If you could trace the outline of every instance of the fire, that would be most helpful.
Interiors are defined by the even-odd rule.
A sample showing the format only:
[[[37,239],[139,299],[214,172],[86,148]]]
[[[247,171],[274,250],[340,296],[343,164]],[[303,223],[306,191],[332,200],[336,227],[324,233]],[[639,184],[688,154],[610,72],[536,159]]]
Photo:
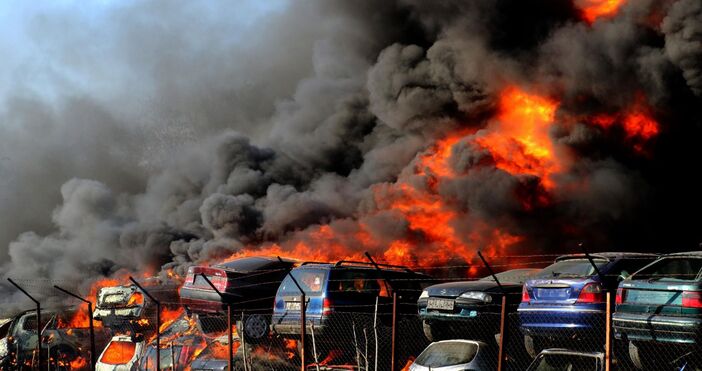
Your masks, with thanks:
[[[594,23],[598,18],[607,17],[612,17],[616,15],[621,7],[626,3],[626,0],[576,0],[575,5],[581,10],[583,19],[590,24]]]
[[[653,116],[653,110],[648,104],[644,95],[640,92],[636,97],[634,103],[622,112],[614,114],[602,114],[596,115],[590,120],[593,124],[607,130],[619,124],[623,130],[625,135],[625,139],[633,143],[634,149],[638,152],[642,152],[644,143],[658,135],[660,131],[660,126]]]
[[[555,186],[551,177],[562,170],[564,166],[556,153],[553,143],[549,135],[549,130],[554,121],[555,113],[559,103],[550,99],[525,92],[515,87],[509,87],[502,92],[499,101],[499,112],[495,120],[487,128],[485,134],[476,138],[477,143],[489,151],[494,159],[496,167],[514,175],[530,175],[538,177],[547,189],[551,189]]]
[[[295,357],[297,350],[297,341],[293,339],[283,339],[284,343],[284,347],[287,353],[288,359],[292,359]]]
[[[57,324],[57,328],[68,329],[84,329],[89,328],[90,320],[90,316],[92,316],[92,313],[88,313],[87,308],[87,303],[78,307],[74,315],[66,321],[58,317]],[[98,321],[92,321],[95,328],[102,327],[102,323]]]
[[[77,370],[82,369],[87,367],[88,363],[86,359],[80,356],[70,362],[70,369],[73,370]]]
[[[162,332],[170,326],[174,321],[178,319],[183,315],[184,311],[183,307],[179,307],[175,309],[171,309],[164,307],[161,311],[161,325],[158,332]]]
[[[330,351],[326,358],[320,362],[319,361],[319,365],[328,365],[332,364],[333,361],[343,355],[343,351],[336,349]]]
[[[130,297],[128,302],[127,305],[129,307],[137,305],[141,305],[144,303],[144,299],[143,295],[139,292],[134,292]]]

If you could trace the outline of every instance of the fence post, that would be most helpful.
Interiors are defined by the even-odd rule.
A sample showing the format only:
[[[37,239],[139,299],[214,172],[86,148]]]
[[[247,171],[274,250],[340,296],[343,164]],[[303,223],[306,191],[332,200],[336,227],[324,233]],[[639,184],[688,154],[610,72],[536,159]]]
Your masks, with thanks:
[[[136,286],[150,299],[155,303],[157,308],[156,327],[156,371],[160,370],[160,338],[161,316],[161,303],[157,300],[147,291],[131,276],[129,278],[132,283]]]
[[[88,304],[89,331],[91,351],[91,357],[90,355],[91,365],[91,370],[95,371],[95,367],[97,359],[96,354],[95,340],[94,333],[94,327],[92,309],[92,302],[83,298],[60,287],[54,284],[54,288],[60,291],[81,301]]]
[[[41,326],[41,307],[39,301],[33,297],[26,291],[16,283],[8,277],[8,281],[18,289],[31,300],[36,304],[37,318],[37,349],[38,369],[42,370],[42,360],[43,360],[41,348],[41,339],[42,335]],[[19,352],[18,350],[16,357],[19,357]],[[15,361],[19,364],[18,360]]]
[[[305,292],[300,285],[295,277],[294,277],[289,270],[287,274],[291,279],[301,293],[300,297],[301,301],[301,312],[300,316],[301,322],[301,337],[300,341],[301,353],[301,371],[306,371],[306,355],[305,357],[306,350],[305,346],[306,328],[306,296]],[[284,261],[278,255],[277,259],[282,262]],[[312,326],[314,325],[312,322]]]
[[[232,318],[231,303],[227,303],[227,310],[228,342],[228,371],[234,371],[233,364],[233,341]],[[217,293],[221,301],[225,303],[225,299],[223,295],[204,273],[201,273],[202,278],[206,281],[211,288]],[[243,333],[238,333],[241,342],[244,335]],[[242,329],[238,329],[238,332],[243,329],[244,325],[243,322],[243,317],[242,319],[242,325],[240,326]]]
[[[606,333],[605,346],[605,371],[611,371],[612,367],[612,360],[613,356],[612,351],[612,321],[611,323],[612,311],[611,292],[607,290],[606,295],[606,328],[605,335]]]
[[[395,371],[396,351],[396,347],[397,317],[396,319],[397,313],[397,293],[393,291],[393,297],[392,320],[391,344],[391,371]]]
[[[506,357],[505,346],[506,348],[508,333],[508,325],[507,298],[505,294],[502,297],[501,311],[500,326],[500,335],[498,357],[498,366],[497,371],[503,371],[505,367]]]

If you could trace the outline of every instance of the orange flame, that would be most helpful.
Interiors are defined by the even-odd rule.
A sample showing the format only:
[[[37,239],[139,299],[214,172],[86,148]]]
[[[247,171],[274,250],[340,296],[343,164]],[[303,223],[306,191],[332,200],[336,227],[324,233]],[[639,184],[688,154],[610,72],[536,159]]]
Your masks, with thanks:
[[[73,370],[79,370],[87,367],[88,363],[86,359],[80,356],[70,362],[70,369]]]
[[[547,98],[525,92],[515,87],[509,87],[502,92],[499,101],[499,112],[495,121],[489,125],[485,134],[476,138],[477,143],[489,150],[495,161],[496,167],[514,175],[532,175],[540,178],[543,185],[548,189],[552,189],[554,185],[551,176],[563,170],[563,164],[556,155],[553,143],[549,135],[549,130],[555,118],[555,113],[559,103]]]
[[[409,371],[409,370],[415,359],[414,357],[410,357],[405,365],[401,370],[402,371]]]
[[[112,341],[103,355],[100,361],[103,363],[111,365],[121,365],[130,362],[134,355],[136,348],[136,344],[131,342],[123,341]]]
[[[129,307],[137,305],[141,305],[144,303],[144,299],[143,295],[139,292],[134,292],[130,297],[128,302],[127,305]]]
[[[167,307],[163,307],[161,311],[161,325],[158,332],[162,332],[169,327],[172,323],[178,319],[183,315],[184,311],[183,307],[179,307],[175,309],[171,309]]]
[[[594,23],[598,18],[607,17],[607,18],[615,16],[619,10],[626,2],[626,0],[576,0],[575,5],[581,10],[583,19],[590,24]]]

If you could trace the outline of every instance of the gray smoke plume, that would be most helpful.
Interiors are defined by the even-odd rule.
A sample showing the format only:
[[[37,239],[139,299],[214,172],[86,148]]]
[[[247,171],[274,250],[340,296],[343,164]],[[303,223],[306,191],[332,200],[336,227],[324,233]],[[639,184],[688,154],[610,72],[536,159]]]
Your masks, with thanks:
[[[123,270],[155,273],[169,268],[182,275],[189,265],[216,261],[239,251],[278,244],[284,251],[302,243],[319,250],[371,251],[381,258],[397,240],[427,249],[444,249],[430,233],[417,229],[397,205],[409,188],[441,203],[458,241],[474,249],[494,237],[495,229],[519,238],[514,248],[545,252],[584,240],[597,248],[660,250],[662,242],[680,249],[700,240],[699,218],[679,220],[670,217],[702,206],[699,181],[679,178],[699,166],[700,107],[700,0],[680,0],[662,5],[651,1],[628,2],[616,15],[585,24],[576,5],[570,2],[499,0],[428,2],[326,1],[284,4],[249,23],[240,20],[250,3],[178,4],[155,0],[109,8],[98,22],[61,8],[36,11],[26,22],[28,38],[53,64],[33,66],[47,76],[48,82],[10,67],[15,83],[2,99],[0,135],[0,233],[1,276],[26,280],[45,279],[72,283],[84,290],[91,280]],[[498,166],[499,158],[477,143],[493,129],[501,90],[510,85],[527,87],[560,102],[549,137],[568,163],[549,190],[537,175],[512,174]],[[591,115],[624,113],[636,102],[649,108],[661,131],[651,140],[627,134],[619,117],[610,129],[592,124]],[[444,177],[422,161],[439,139],[461,132],[446,161],[454,176]],[[4,304],[24,305],[0,283]],[[407,264],[433,264],[408,256]],[[664,15],[662,25],[649,21],[658,13]],[[50,86],[51,94],[35,91],[36,86]],[[321,234],[330,245],[317,246]]]

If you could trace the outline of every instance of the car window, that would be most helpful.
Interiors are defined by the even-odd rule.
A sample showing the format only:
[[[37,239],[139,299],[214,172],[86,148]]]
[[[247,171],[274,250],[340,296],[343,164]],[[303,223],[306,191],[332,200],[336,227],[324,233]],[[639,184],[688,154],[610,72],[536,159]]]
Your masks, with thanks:
[[[263,269],[275,262],[268,259],[263,258],[259,257],[252,257],[246,258],[239,259],[229,262],[218,265],[218,267],[223,267],[235,271],[245,273]]]
[[[553,354],[548,354],[546,355],[540,355],[536,362],[536,367],[529,369],[535,371],[599,371],[599,365],[596,357],[577,355]]]
[[[104,364],[115,365],[125,364],[131,361],[134,355],[136,348],[136,343],[128,341],[112,341],[105,350],[100,360],[100,362]]]
[[[174,362],[177,366],[179,360],[182,347],[177,345],[170,347],[162,348],[160,352],[160,369],[172,369]],[[156,363],[156,349],[150,346],[147,351],[146,356],[141,359],[139,370],[141,371],[154,370]],[[173,359],[171,358],[171,354],[173,354]]]
[[[646,265],[652,262],[655,258],[645,257],[634,257],[630,258],[621,259],[617,264],[613,271],[609,272],[608,275],[620,275],[624,273],[628,276],[634,273]]]
[[[442,367],[463,364],[471,362],[474,358],[478,350],[478,346],[474,343],[468,342],[447,342],[439,343],[431,343],[417,358],[414,362],[425,367]]]
[[[12,321],[7,321],[0,326],[0,338],[3,338],[7,336]]]
[[[658,261],[636,273],[632,278],[635,279],[658,279],[673,280],[692,281],[700,279],[700,272],[702,269],[702,259],[686,257],[665,258]]]
[[[581,277],[592,276],[595,272],[594,268],[588,259],[570,259],[559,261],[545,268],[534,277],[541,278],[573,277]],[[601,259],[593,259],[599,270],[609,262]]]
[[[36,319],[36,315],[30,315],[26,317],[22,325],[22,329],[26,331],[36,331],[36,325],[37,327]],[[41,326],[42,330],[45,327],[52,315],[47,313],[43,313],[41,317],[42,317],[42,321]]]
[[[306,295],[312,295],[321,293],[327,276],[327,270],[317,269],[295,269],[289,273],[294,277],[304,290]],[[281,283],[279,290],[279,294],[290,295],[299,295],[301,294],[289,274]]]

